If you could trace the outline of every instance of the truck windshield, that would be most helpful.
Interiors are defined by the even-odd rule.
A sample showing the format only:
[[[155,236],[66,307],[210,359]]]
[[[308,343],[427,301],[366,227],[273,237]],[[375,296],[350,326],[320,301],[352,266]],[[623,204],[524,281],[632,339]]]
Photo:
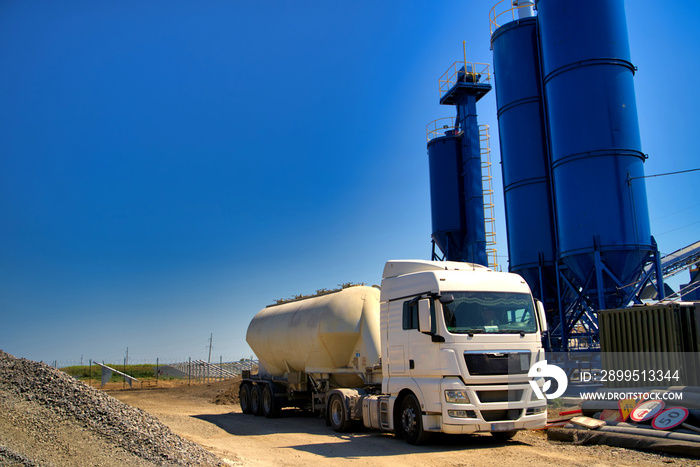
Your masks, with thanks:
[[[537,331],[537,327],[532,297],[525,293],[495,292],[449,292],[454,298],[454,302],[442,305],[445,320],[449,333],[533,333]]]

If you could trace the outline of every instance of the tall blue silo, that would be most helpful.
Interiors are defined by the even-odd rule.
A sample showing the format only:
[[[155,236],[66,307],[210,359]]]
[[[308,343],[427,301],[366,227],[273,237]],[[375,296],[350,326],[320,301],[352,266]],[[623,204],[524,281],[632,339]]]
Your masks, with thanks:
[[[488,266],[486,244],[480,139],[476,108],[476,102],[491,89],[490,83],[484,81],[486,77],[472,69],[472,65],[465,63],[462,69],[455,71],[456,81],[447,81],[449,85],[440,99],[441,105],[454,105],[456,109],[455,125],[441,135],[430,140],[427,147],[429,156],[433,242],[443,253],[443,260],[469,262]]]
[[[538,19],[543,82],[550,144],[551,169],[560,260],[572,280],[587,293],[597,297],[598,309],[619,306],[618,288],[636,281],[654,249],[650,231],[646,192],[642,178],[644,157],[641,147],[633,82],[635,69],[630,58],[623,0],[537,0]]]
[[[547,310],[557,310],[557,282],[555,233],[545,127],[537,34],[537,21],[535,17],[523,17],[514,20],[496,29],[491,38],[494,60],[495,89],[496,93],[508,245],[510,263],[509,270],[519,274],[527,281],[535,296],[544,302]],[[550,324],[555,324],[559,315],[549,316]]]

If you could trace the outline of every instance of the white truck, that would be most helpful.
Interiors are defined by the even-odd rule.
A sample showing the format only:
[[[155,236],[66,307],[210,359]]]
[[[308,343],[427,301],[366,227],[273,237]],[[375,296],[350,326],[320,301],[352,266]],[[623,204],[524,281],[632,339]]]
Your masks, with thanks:
[[[348,431],[361,420],[365,427],[392,433],[412,444],[423,444],[432,432],[457,433],[489,432],[502,439],[510,439],[518,430],[542,428],[546,422],[546,401],[537,398],[529,382],[528,371],[537,361],[545,359],[540,336],[546,327],[544,309],[533,298],[526,282],[518,275],[493,271],[485,267],[468,263],[407,260],[386,262],[380,289],[358,285],[333,293],[265,308],[254,317],[247,330],[247,341],[259,359],[259,374],[244,373],[239,390],[242,412],[273,417],[284,407],[297,407],[325,413],[327,423],[340,432]]]

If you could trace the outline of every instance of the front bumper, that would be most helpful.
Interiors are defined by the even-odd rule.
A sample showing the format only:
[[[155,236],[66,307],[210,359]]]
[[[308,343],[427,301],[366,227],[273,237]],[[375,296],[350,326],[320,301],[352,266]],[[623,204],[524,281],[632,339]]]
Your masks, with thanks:
[[[467,433],[535,429],[544,428],[547,420],[546,401],[538,399],[534,396],[532,388],[528,382],[513,384],[497,384],[470,386],[466,386],[458,379],[447,378],[442,382],[441,395],[448,389],[459,389],[467,392],[469,399],[469,403],[452,403],[442,402],[442,414],[425,414],[425,427],[433,427],[440,425],[440,431],[448,433]]]

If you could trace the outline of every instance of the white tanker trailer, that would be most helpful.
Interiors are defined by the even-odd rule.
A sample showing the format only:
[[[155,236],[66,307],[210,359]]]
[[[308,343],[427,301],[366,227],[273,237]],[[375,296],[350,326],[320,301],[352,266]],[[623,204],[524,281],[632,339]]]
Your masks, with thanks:
[[[412,444],[424,443],[431,432],[462,433],[489,432],[506,440],[519,430],[541,428],[546,424],[546,401],[537,399],[529,383],[528,370],[545,355],[541,345],[541,330],[547,328],[541,304],[535,302],[525,281],[518,275],[493,271],[485,267],[467,263],[402,260],[386,262],[381,288],[358,286],[329,294],[265,308],[254,317],[248,328],[247,341],[259,359],[259,372],[254,376],[245,371],[240,388],[241,409],[245,413],[274,417],[284,407],[299,407],[326,414],[326,421],[338,432],[349,431],[355,422],[362,421],[366,427],[394,433]]]

